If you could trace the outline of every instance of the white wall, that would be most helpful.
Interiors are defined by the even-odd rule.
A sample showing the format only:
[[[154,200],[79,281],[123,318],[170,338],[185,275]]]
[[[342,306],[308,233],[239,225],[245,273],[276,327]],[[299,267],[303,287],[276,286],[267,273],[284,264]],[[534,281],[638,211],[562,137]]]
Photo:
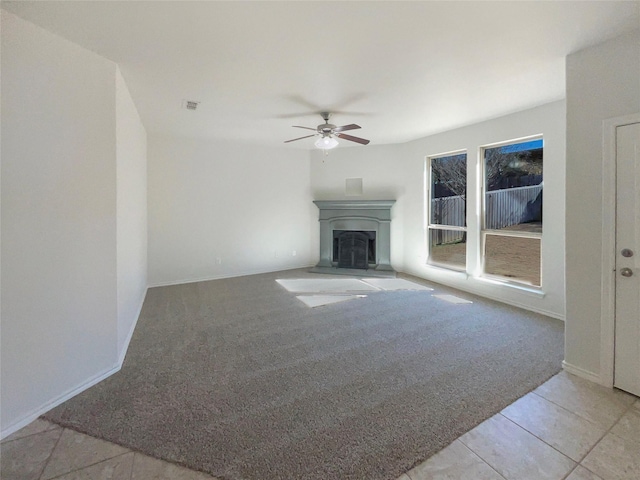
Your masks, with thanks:
[[[319,152],[312,153],[312,191],[315,199],[352,198],[344,196],[344,179],[352,177],[363,178],[364,194],[361,198],[374,199],[397,199],[392,212],[392,265],[397,269],[421,277],[560,318],[564,318],[564,256],[565,106],[563,100],[467,127],[446,132],[401,145],[355,147],[332,151],[326,158]],[[480,198],[477,164],[480,146],[536,134],[544,135],[544,230],[542,244],[542,282],[544,295],[488,282],[476,277],[479,255],[479,236],[468,235],[468,274],[454,273],[426,265],[424,217],[424,163],[427,156],[466,148],[468,156],[468,210],[473,213]],[[479,217],[472,215],[469,219],[469,231],[473,233],[479,222]]]
[[[144,300],[147,288],[147,166],[146,161],[147,149],[146,132],[119,68],[116,69],[116,97],[117,213],[117,287],[118,309],[118,354],[121,360],[132,334]]]
[[[86,382],[113,368],[117,360],[116,283],[116,159],[115,64],[12,15],[2,11],[2,182],[1,195],[2,232],[1,253],[2,268],[1,357],[2,391],[1,427],[4,432]]]
[[[312,201],[310,190],[308,151],[283,148],[266,148],[241,144],[155,135],[149,135],[148,191],[149,219],[149,284],[156,285],[186,282],[307,266],[312,263],[310,244]]]
[[[565,361],[571,367],[585,372],[596,378],[600,377],[601,281],[603,273],[601,268],[602,242],[602,160],[603,120],[614,117],[640,112],[640,34],[636,32],[578,52],[567,57],[567,183],[566,187],[567,279],[567,307]]]

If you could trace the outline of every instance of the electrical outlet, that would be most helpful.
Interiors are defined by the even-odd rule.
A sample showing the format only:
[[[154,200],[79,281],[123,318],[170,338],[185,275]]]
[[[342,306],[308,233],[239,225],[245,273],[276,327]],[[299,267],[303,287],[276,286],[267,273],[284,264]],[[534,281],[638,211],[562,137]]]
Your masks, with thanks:
[[[296,256],[297,254],[296,250],[293,250],[292,252],[292,256]]]
[[[221,264],[222,262],[221,258],[220,257],[216,257],[216,262],[217,264]]]

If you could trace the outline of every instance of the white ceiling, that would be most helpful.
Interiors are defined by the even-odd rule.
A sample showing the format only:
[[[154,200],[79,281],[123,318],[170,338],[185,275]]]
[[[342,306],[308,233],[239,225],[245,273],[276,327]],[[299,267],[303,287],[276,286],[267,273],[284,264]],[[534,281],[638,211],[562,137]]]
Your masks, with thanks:
[[[180,1],[130,2],[3,1],[1,7],[118,63],[148,132],[251,142],[280,147],[284,141],[305,134],[291,125],[315,126],[323,121],[317,113],[325,109],[334,112],[332,124],[358,123],[364,128],[349,133],[371,139],[371,145],[402,142],[564,98],[564,57],[570,53],[640,27],[640,1],[426,2],[308,2],[186,2]],[[196,113],[181,108],[184,99],[202,101]],[[287,144],[287,148],[312,148],[313,138]]]

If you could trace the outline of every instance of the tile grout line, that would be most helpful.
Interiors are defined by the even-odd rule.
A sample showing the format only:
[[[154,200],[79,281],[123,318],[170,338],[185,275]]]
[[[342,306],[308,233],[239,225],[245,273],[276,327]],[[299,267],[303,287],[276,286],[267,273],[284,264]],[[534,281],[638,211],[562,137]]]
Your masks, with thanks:
[[[562,452],[552,445],[540,437],[515,421],[504,415],[500,411],[500,415],[526,431],[540,440],[572,461],[577,464],[572,471],[579,465],[590,452],[619,421],[622,417],[622,416],[607,430],[603,433],[588,451],[579,460],[575,460],[570,457],[566,454]],[[573,414],[579,417],[579,418],[596,427],[600,427],[598,425],[581,416],[574,412],[572,412],[566,408],[551,401],[541,396],[536,394],[538,397],[555,405],[569,413]],[[625,411],[622,415],[623,415],[627,412]]]
[[[504,476],[482,458],[479,455],[463,442],[462,441],[461,442],[460,437],[456,440],[459,440],[462,445],[467,449],[475,456],[484,464],[486,465],[492,470],[500,477],[506,480],[506,477]]]
[[[610,431],[619,423],[623,416],[633,409],[636,402],[635,400],[626,408],[612,425],[607,429],[587,452],[583,455],[579,461],[574,460],[535,434],[513,420],[499,412],[498,414],[552,448],[575,464],[574,467],[560,480],[566,480],[579,466],[596,475],[581,463],[588,455],[601,441],[608,433],[624,439],[624,438]],[[577,416],[581,419],[596,427],[600,426],[592,421],[545,397],[532,391],[535,395],[545,401],[549,402],[567,412]],[[456,439],[466,448],[481,461],[495,472],[501,477],[506,478],[488,463],[477,453],[472,449],[461,439],[464,434]],[[414,480],[408,472],[404,473],[410,480]],[[424,460],[428,461],[429,459]]]
[[[498,414],[507,420],[515,425],[542,442],[572,462],[578,465],[579,463],[571,458],[566,454],[562,452],[552,445],[551,445],[541,438],[534,433],[528,430],[514,421],[504,415],[500,412]]]
[[[610,432],[620,421],[624,415],[629,412],[631,408],[633,408],[635,402],[632,402],[631,404],[620,416],[602,436],[582,458],[579,463],[579,465],[595,475],[600,476],[581,463],[586,459],[586,458],[601,442],[609,433],[619,438],[623,438],[615,434]]]
[[[582,457],[578,463],[574,470],[579,466],[583,468],[589,472],[599,477],[597,473],[593,472],[586,467],[582,463],[589,455],[602,441],[620,421],[628,412],[635,402],[633,402],[618,418],[602,435],[598,440]],[[613,432],[612,435],[616,435]]]
[[[534,394],[540,398],[551,403],[564,410],[577,416],[595,426],[597,427],[600,426],[592,421],[594,420],[589,419],[582,415],[576,412],[571,411],[566,407],[554,401],[549,399],[542,395],[537,393],[533,390],[533,391],[529,392]],[[618,422],[619,418],[614,422],[614,424]],[[627,412],[626,409],[623,414]]]
[[[542,395],[535,392],[536,388],[530,392],[538,397],[543,400],[553,404],[554,405],[564,410],[577,416],[595,426],[599,426],[592,421],[593,420],[588,419],[581,415],[568,409],[568,408],[562,405],[561,405],[554,401],[549,399]]]
[[[43,467],[39,474],[37,478],[41,480],[44,473],[53,455],[53,453],[56,449],[61,439],[64,432],[65,428],[61,428],[59,437],[58,438],[54,446],[51,450],[47,458],[44,463]]]
[[[470,432],[466,432],[466,433],[462,435],[457,439],[461,442],[463,446],[469,450],[480,459],[483,463],[487,465],[501,477],[505,480],[507,478],[503,475],[490,464],[478,453],[474,450],[461,439],[465,434]],[[474,429],[476,428],[475,426]]]
[[[32,437],[33,436],[42,434],[50,432],[56,428],[57,427],[64,429],[58,425],[51,422],[50,422],[53,427],[44,430],[39,432],[37,432],[30,434],[17,438],[11,440],[7,440],[6,438],[0,442],[1,445],[4,445],[9,444],[16,441],[21,440]]]
[[[129,475],[128,480],[133,480],[133,476],[135,465],[136,460],[137,452],[136,452],[132,450],[131,451],[133,454],[131,469]]]
[[[575,472],[580,465],[578,462],[562,479],[559,480],[565,480],[570,477],[573,472]]]
[[[83,466],[52,477],[45,480],[53,480],[58,479],[67,475],[71,473],[77,472],[100,464],[101,463],[126,455],[129,453],[135,453],[132,451],[128,451],[116,455],[112,457],[104,459],[100,461]],[[132,471],[133,469],[133,463],[132,465]],[[96,436],[92,438],[97,438]],[[113,442],[108,442],[111,443]],[[118,444],[113,444],[116,445]],[[125,448],[127,447],[122,447]]]

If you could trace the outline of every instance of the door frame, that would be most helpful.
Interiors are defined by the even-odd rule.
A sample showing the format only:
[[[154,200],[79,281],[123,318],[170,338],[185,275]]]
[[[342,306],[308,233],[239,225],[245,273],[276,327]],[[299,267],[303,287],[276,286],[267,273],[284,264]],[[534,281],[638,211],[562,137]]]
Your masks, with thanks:
[[[614,382],[615,352],[615,286],[616,274],[615,270],[616,260],[616,171],[617,164],[616,145],[616,128],[640,122],[640,112],[632,114],[603,120],[602,202],[602,218],[601,285],[601,338],[600,361],[600,383],[612,389]]]

